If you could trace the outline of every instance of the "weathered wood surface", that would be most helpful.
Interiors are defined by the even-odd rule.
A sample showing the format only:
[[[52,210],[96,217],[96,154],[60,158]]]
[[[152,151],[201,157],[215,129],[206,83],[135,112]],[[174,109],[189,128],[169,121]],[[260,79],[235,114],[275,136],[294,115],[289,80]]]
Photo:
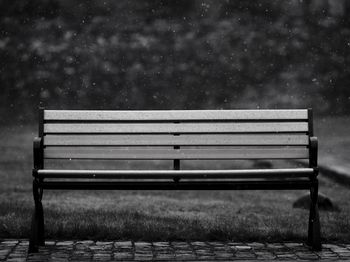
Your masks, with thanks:
[[[247,123],[181,123],[177,124],[167,123],[145,123],[139,124],[135,123],[125,124],[103,123],[99,124],[81,123],[64,124],[56,123],[49,123],[44,125],[44,133],[48,134],[51,133],[113,133],[122,133],[253,133],[270,132],[274,133],[283,132],[308,132],[308,124],[305,122],[291,122],[253,123],[249,122]]]
[[[176,159],[304,159],[309,157],[309,150],[305,147],[245,147],[225,149],[212,149],[208,148],[186,149],[182,148],[178,149],[168,148],[146,148],[142,149],[130,147],[131,148],[109,147],[47,147],[44,152],[44,158],[47,159],[169,159],[167,160]]]
[[[119,121],[170,121],[193,120],[274,120],[279,119],[302,120],[307,120],[308,117],[306,109],[302,109],[298,110],[166,110],[144,111],[117,111],[77,110],[44,110],[44,120],[65,120],[76,121],[83,120],[104,121],[108,120]]]
[[[165,135],[161,134],[157,135],[146,135],[142,134],[126,135],[78,135],[49,135],[45,136],[44,143],[45,146],[77,146],[81,145],[92,146],[136,146],[141,145],[148,146],[185,145],[308,145],[309,141],[308,136],[304,134],[222,134],[185,134],[177,136],[171,135]]]

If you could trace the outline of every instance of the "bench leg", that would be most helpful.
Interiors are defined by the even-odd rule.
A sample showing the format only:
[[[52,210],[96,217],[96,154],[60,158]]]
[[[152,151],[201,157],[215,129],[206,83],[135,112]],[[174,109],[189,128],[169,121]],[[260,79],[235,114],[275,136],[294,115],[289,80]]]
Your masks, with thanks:
[[[308,245],[312,247],[312,249],[318,251],[322,249],[322,247],[320,237],[320,225],[318,207],[318,181],[316,178],[315,184],[311,187],[310,192],[310,196],[311,200],[310,209],[309,221],[308,232]]]
[[[45,245],[44,230],[44,216],[42,202],[42,191],[43,190],[38,187],[38,181],[34,179],[33,184],[33,193],[35,206],[32,219],[31,226],[31,232],[29,244],[29,248],[28,253],[38,252],[38,246],[42,246]]]
[[[32,218],[30,235],[29,242],[29,246],[28,253],[33,253],[38,252],[38,223],[37,212],[35,211],[34,210]]]

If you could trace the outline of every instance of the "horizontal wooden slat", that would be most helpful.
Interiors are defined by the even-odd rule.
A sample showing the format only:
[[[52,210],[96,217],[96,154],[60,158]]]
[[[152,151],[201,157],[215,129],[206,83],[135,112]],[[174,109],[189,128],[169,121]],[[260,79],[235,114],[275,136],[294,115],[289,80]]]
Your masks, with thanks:
[[[39,170],[37,177],[42,178],[61,178],[65,179],[70,178],[103,179],[173,179],[174,177],[179,178],[188,179],[203,178],[207,179],[230,178],[267,178],[265,179],[274,178],[284,178],[289,177],[293,178],[300,177],[307,177],[314,172],[312,168],[296,168],[294,169],[255,169],[233,170]]]
[[[168,135],[49,135],[45,136],[44,143],[45,146],[108,146],[133,146],[142,145],[146,146],[159,145],[159,146],[166,145],[246,145],[308,145],[308,136],[303,134],[232,134],[228,135],[224,134],[209,135],[195,134],[185,134],[180,136]]]
[[[44,151],[44,158],[49,159],[286,159],[284,158],[299,159],[308,158],[308,149],[305,147],[260,147],[256,148],[246,147],[223,149],[200,149],[174,149],[154,148],[136,149],[134,148],[122,149],[118,147],[61,147],[47,147]]]
[[[44,131],[46,134],[53,133],[239,133],[243,132],[245,133],[268,132],[308,132],[308,124],[305,122],[274,122],[272,123],[181,123],[177,124],[167,123],[151,123],[137,124],[133,123],[127,124],[96,124],[80,123],[68,124],[50,123],[44,125]]]
[[[140,111],[100,111],[88,110],[84,111],[76,110],[44,110],[44,120],[60,120],[79,121],[83,120],[98,121],[163,121],[204,120],[274,120],[279,119],[302,120],[308,119],[307,110],[303,109],[299,110],[172,110]]]

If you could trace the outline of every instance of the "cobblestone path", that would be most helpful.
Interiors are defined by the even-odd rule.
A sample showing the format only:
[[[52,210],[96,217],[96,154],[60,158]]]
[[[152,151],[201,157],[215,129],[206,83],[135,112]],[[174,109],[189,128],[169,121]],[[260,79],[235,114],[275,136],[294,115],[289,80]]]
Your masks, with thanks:
[[[120,241],[103,242],[101,241],[46,241],[46,246],[40,248],[40,253],[27,255],[28,240],[0,240],[0,261],[148,261],[152,260],[157,261],[225,261],[280,260],[286,261],[301,260],[305,261],[318,260],[350,261],[350,244],[324,244],[322,252],[314,252],[309,250],[306,246],[301,243],[259,243],[255,242],[251,243],[227,242],[142,242]]]

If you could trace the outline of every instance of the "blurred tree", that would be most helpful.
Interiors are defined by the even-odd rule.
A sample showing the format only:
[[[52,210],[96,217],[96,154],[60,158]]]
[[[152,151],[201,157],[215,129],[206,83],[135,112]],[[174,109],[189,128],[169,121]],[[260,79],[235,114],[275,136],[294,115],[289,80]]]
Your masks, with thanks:
[[[221,1],[216,4],[215,0],[193,1],[147,0],[121,1],[107,0],[103,1],[89,0],[83,2],[76,0],[60,0],[57,9],[53,6],[57,16],[38,17],[34,7],[26,2],[4,0],[0,4],[8,8],[0,18],[0,81],[1,85],[0,112],[3,121],[16,118],[31,121],[36,115],[35,109],[41,100],[52,108],[93,108],[118,109],[212,108],[303,107],[316,106],[320,113],[350,113],[349,103],[350,93],[347,87],[350,83],[349,18],[349,2],[340,0],[338,8],[344,8],[344,12],[336,15],[328,3],[329,13],[318,15],[313,6],[313,0],[289,0],[271,1],[263,0],[255,2],[236,0]],[[49,3],[54,0],[32,0],[37,3]],[[18,12],[8,10],[23,10]]]
[[[53,17],[57,16],[59,9],[59,0],[0,0],[0,16],[8,16],[31,17]]]

